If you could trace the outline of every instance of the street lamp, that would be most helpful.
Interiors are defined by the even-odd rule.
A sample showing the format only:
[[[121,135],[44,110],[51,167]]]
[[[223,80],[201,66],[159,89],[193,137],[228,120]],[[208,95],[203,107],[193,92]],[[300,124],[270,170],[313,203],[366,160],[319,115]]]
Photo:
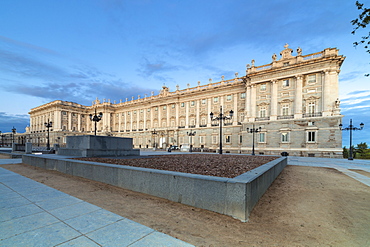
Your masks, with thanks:
[[[222,121],[225,120],[231,120],[233,116],[233,110],[230,110],[229,115],[230,116],[224,116],[222,112],[222,106],[220,106],[220,112],[218,117],[214,117],[214,115],[211,111],[210,115],[211,121],[219,121],[220,129],[220,137],[219,146],[219,154],[222,154]]]
[[[13,125],[12,134],[13,132],[12,139],[12,144],[14,144],[14,136],[16,132],[16,129]]]
[[[252,133],[253,134],[252,137],[253,135],[252,140],[252,154],[250,155],[255,155],[254,145],[255,141],[255,133],[257,133],[261,131],[261,127],[257,128],[254,127],[255,125],[253,124],[253,128],[249,129],[251,128],[248,128],[246,129],[248,133]]]
[[[353,160],[353,156],[352,139],[352,130],[362,130],[364,126],[364,123],[362,123],[360,124],[360,128],[356,127],[355,128],[352,124],[352,119],[350,119],[350,125],[348,127],[344,128],[342,128],[343,126],[344,125],[340,124],[339,125],[340,130],[345,131],[349,130],[350,132],[350,152],[348,158],[348,160]]]
[[[47,129],[47,134],[48,132],[47,139],[47,150],[50,150],[50,146],[49,135],[49,130],[52,126],[52,121],[49,121],[49,118],[47,123],[46,121],[44,124]]]
[[[196,131],[193,131],[193,133],[191,129],[190,132],[187,132],[187,135],[190,136],[190,150],[188,151],[192,152],[192,137],[196,135]]]
[[[156,135],[158,134],[155,129],[152,131],[152,135],[154,136],[153,148],[155,151],[156,145]]]
[[[94,115],[90,114],[89,115],[91,121],[94,121],[95,125],[95,130],[94,134],[96,137],[97,123],[98,122],[102,119],[103,114],[101,111],[98,116],[97,114],[96,109],[96,108],[95,109],[95,113]]]

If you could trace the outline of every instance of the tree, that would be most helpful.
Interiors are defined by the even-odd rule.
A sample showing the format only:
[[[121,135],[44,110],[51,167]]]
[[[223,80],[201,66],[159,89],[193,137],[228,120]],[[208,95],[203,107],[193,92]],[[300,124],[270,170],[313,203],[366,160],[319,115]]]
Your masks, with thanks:
[[[352,30],[352,34],[354,34],[360,29],[365,29],[370,22],[370,9],[364,7],[364,4],[363,4],[356,0],[356,4],[357,8],[362,12],[359,15],[359,17],[351,21],[351,25],[355,26],[353,32]],[[364,35],[366,36],[362,36],[360,41],[359,42],[355,42],[353,43],[356,48],[359,44],[363,45],[366,50],[366,52],[370,54],[370,41],[369,36],[370,38],[370,32]],[[366,74],[365,76],[369,76],[370,74]]]

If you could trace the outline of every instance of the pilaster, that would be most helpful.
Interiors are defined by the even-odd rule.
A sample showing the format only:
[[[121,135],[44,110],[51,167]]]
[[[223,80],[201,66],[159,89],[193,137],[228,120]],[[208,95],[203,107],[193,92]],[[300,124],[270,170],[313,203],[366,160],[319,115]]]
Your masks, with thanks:
[[[296,82],[295,99],[294,116],[294,118],[302,118],[302,88],[303,76],[301,75],[297,75],[296,78]]]

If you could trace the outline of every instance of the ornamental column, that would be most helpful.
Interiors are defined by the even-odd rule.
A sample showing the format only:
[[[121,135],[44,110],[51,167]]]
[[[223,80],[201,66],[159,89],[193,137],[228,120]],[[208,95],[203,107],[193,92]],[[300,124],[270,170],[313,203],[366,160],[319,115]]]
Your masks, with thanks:
[[[333,111],[333,107],[335,102],[339,97],[338,92],[338,72],[337,70],[333,70],[331,71],[325,71],[325,76],[323,82],[323,91],[322,100],[323,108],[322,106],[323,111],[322,115],[325,116],[331,116]]]
[[[199,101],[196,101],[196,122],[195,124],[197,129],[199,127],[200,121],[200,108],[201,100],[197,100]]]
[[[278,85],[276,80],[272,80],[274,81],[271,81],[272,86],[271,93],[271,109],[270,120],[277,120],[277,108],[278,102],[277,98],[278,90]]]
[[[176,110],[176,121],[175,126],[180,126],[179,123],[179,103],[177,103],[175,104]]]
[[[167,117],[166,115],[167,121],[166,126],[167,130],[169,126],[170,128],[170,108],[171,110],[170,105],[166,105]]]
[[[72,113],[70,112],[68,112],[68,131],[72,131]]]
[[[189,102],[186,102],[185,105],[186,120],[185,121],[185,128],[188,128],[189,124]]]
[[[295,105],[294,114],[294,118],[302,118],[302,88],[303,76],[301,75],[297,75],[296,78],[296,82],[295,99]]]
[[[250,117],[250,121],[253,122],[255,121],[256,113],[256,85],[251,85],[251,101],[250,110],[251,108]]]
[[[235,114],[233,118],[233,125],[237,125],[238,121],[239,121],[238,116],[239,118],[238,111],[238,94],[234,94],[233,97],[233,104],[234,102],[233,108],[234,114]]]
[[[207,101],[208,101],[207,105],[207,109],[208,113],[207,114],[207,119],[206,117],[207,121],[207,127],[211,127],[211,121],[210,117],[208,117],[209,115],[212,111],[211,104],[212,98],[208,98]]]
[[[80,132],[81,132],[81,114],[77,113],[78,122],[77,131]]]
[[[248,119],[248,122],[250,117],[251,111],[251,86],[249,85],[245,88],[247,89],[246,92],[246,96],[245,100],[246,102],[245,106],[246,104],[245,116],[245,120]]]

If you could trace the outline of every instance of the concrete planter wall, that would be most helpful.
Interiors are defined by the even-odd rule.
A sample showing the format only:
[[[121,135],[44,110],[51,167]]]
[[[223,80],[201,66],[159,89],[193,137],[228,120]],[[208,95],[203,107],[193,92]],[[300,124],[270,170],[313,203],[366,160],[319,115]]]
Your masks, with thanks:
[[[134,191],[140,192],[163,198],[184,204],[212,211],[231,216],[244,222],[248,221],[248,218],[253,208],[261,197],[287,164],[287,157],[279,158],[244,174],[234,178],[225,178],[158,170],[100,163],[75,160],[63,158],[56,155],[39,156],[33,155],[23,155],[23,163],[46,169],[60,171],[60,172],[93,180],[109,184]]]

